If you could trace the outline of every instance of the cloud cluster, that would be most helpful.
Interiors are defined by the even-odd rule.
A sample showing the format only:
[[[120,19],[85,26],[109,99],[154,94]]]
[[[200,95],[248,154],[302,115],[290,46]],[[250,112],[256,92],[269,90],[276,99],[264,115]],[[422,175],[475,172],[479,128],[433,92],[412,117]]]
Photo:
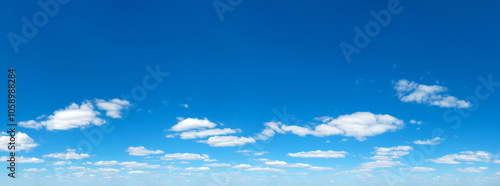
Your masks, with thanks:
[[[455,169],[459,172],[464,173],[485,173],[483,172],[489,168],[487,167],[468,167],[466,168],[459,168]]]
[[[374,151],[375,156],[369,158],[375,160],[375,161],[360,164],[359,168],[364,169],[387,168],[403,165],[400,161],[394,161],[394,159],[398,159],[402,156],[408,155],[413,149],[412,147],[408,146],[398,146],[396,147],[375,147],[375,153]]]
[[[414,144],[421,145],[436,145],[440,144],[443,140],[443,139],[439,137],[436,137],[432,139],[422,140],[424,141],[420,140],[413,141]]]
[[[430,159],[427,161],[431,161],[440,164],[460,164],[460,162],[458,161],[477,162],[488,162],[492,159],[492,155],[488,152],[484,151],[474,151],[476,152],[470,151],[463,151],[458,154],[454,154],[446,155],[440,158],[434,159]]]
[[[344,151],[331,151],[333,150],[325,151],[317,150],[315,151],[311,151],[307,152],[303,151],[303,152],[292,153],[288,153],[287,156],[302,158],[344,158],[348,153]]]
[[[13,149],[11,150],[18,151],[24,151],[28,152],[40,145],[36,143],[35,144],[34,140],[25,133],[21,132],[16,132],[16,141],[15,150]],[[2,146],[0,146],[0,151],[11,151],[8,149],[8,145],[7,145],[10,141],[11,136],[5,132],[1,132],[0,135],[0,144],[2,144]]]
[[[138,147],[130,147],[126,149],[126,152],[130,153],[129,154],[129,155],[136,156],[147,156],[153,154],[161,154],[165,153],[161,150],[151,150],[144,148],[146,147],[140,146]]]
[[[94,106],[91,101],[83,101],[80,105],[73,103],[63,109],[56,110],[53,114],[46,117],[43,115],[37,118],[38,121],[32,120],[19,122],[19,126],[27,128],[38,129],[45,127],[48,131],[57,130],[68,130],[76,128],[86,128],[93,125],[95,126],[99,126],[107,122],[104,119],[100,117],[100,112],[96,110]],[[128,101],[115,98],[109,101],[98,99],[94,101],[98,108],[106,111],[106,115],[112,118],[121,118],[122,110],[128,109],[130,105]]]
[[[200,139],[210,137],[206,140],[197,140],[197,142],[202,143],[208,144],[213,147],[227,147],[240,146],[244,145],[248,143],[255,143],[255,139],[251,137],[226,136],[230,134],[240,133],[242,131],[240,129],[236,129],[224,128],[223,129],[215,128],[217,124],[208,120],[207,118],[202,119],[194,118],[178,118],[179,122],[175,125],[170,128],[170,131],[180,132],[173,134],[169,134],[165,137],[170,138],[175,138],[175,136],[180,136],[181,139]]]
[[[311,135],[320,137],[338,135],[353,137],[360,141],[366,140],[366,137],[378,135],[386,132],[398,130],[404,125],[403,121],[394,117],[389,115],[375,114],[368,112],[358,112],[348,115],[342,115],[336,118],[326,116],[319,118],[314,118],[324,123],[311,127],[307,126],[287,125],[280,122],[269,122],[265,123],[266,128],[261,133],[256,135],[257,139],[265,140],[275,135],[275,133],[279,133],[283,134],[289,132],[301,136]]]
[[[425,104],[437,106],[444,108],[467,108],[473,106],[470,102],[462,100],[452,96],[444,94],[443,93],[447,91],[447,88],[442,86],[436,85],[427,85],[419,84],[415,82],[404,79],[395,82],[394,88],[397,92],[399,99],[403,102],[415,102],[421,104]]]
[[[75,160],[86,158],[92,157],[88,154],[78,154],[76,153],[76,149],[67,149],[66,152],[62,153],[54,153],[46,155],[43,155],[44,158],[53,158],[66,160],[73,159],[77,159]]]

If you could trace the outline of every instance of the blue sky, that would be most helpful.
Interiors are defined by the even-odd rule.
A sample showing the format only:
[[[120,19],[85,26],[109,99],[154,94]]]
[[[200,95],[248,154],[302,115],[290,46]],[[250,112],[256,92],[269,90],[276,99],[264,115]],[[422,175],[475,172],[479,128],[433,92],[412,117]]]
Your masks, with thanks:
[[[49,6],[49,13],[36,1],[0,2],[3,8],[0,47],[1,69],[17,68],[17,110],[19,150],[16,179],[7,178],[7,169],[1,169],[0,181],[15,185],[269,185],[471,185],[500,185],[500,147],[498,142],[500,90],[499,62],[499,3],[495,1],[474,2],[380,1],[367,3],[355,1],[206,1],[124,2],[102,1],[43,1],[59,7]],[[372,14],[389,13],[390,19],[384,27]],[[343,43],[356,47],[359,51],[346,56],[342,49]],[[5,147],[0,148],[0,158],[5,161],[9,153]],[[37,30],[26,30],[24,18]],[[360,29],[368,40],[361,41],[356,28]],[[218,11],[221,7],[230,8],[219,16]],[[8,139],[3,132],[0,137],[2,144]]]

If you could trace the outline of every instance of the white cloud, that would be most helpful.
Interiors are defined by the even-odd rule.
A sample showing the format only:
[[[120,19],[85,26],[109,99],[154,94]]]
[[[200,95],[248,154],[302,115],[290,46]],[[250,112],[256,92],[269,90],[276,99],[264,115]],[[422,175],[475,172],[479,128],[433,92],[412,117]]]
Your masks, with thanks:
[[[383,147],[375,147],[375,153],[376,155],[391,156],[402,156],[407,155],[410,153],[408,152],[414,149],[410,146],[398,146],[396,147],[391,147],[387,148]]]
[[[27,152],[31,151],[32,149],[38,146],[38,144],[34,142],[35,141],[26,134],[22,132],[16,132],[15,135],[16,140],[15,143],[15,151],[23,151],[23,150]],[[5,132],[2,132],[0,138],[0,144],[4,144],[0,147],[0,151],[10,151],[8,148],[8,143],[12,142],[10,140],[11,136]]]
[[[209,167],[229,167],[232,165],[225,163],[212,163],[210,164],[204,164],[204,166]]]
[[[312,166],[314,167],[310,167],[309,170],[314,171],[324,171],[331,170],[335,170],[334,168],[328,167],[324,167]]]
[[[415,124],[420,125],[424,123],[421,121],[417,121],[413,119],[412,120],[411,119],[409,123],[411,124]]]
[[[153,154],[163,154],[164,152],[160,150],[149,150],[142,146],[138,146],[140,147],[130,147],[126,149],[126,153],[127,152],[130,154],[128,155],[137,156],[147,156]]]
[[[19,157],[16,157],[16,163],[42,163],[46,160],[36,158],[32,157],[34,158],[26,158],[23,156]],[[1,156],[3,157],[0,157],[0,161],[4,162],[10,159],[10,157],[5,156]]]
[[[437,169],[426,167],[412,167],[414,168],[410,169],[410,171],[415,172],[432,172],[436,170]]]
[[[210,168],[208,167],[187,167],[189,168],[185,168],[184,171],[210,171]]]
[[[19,126],[27,128],[39,129],[43,127],[50,131],[53,130],[68,130],[76,128],[86,128],[93,125],[95,126],[99,126],[107,122],[99,116],[101,114],[94,108],[93,104],[89,101],[85,101],[80,104],[72,103],[63,109],[56,110],[53,114],[46,117],[43,115],[36,118],[43,121],[38,121],[32,120],[19,122]],[[105,101],[100,99],[95,100],[96,104],[99,109],[106,110],[106,115],[112,118],[121,118],[121,114],[122,110],[129,108],[130,104],[128,101],[115,98],[109,101]]]
[[[44,168],[40,169],[32,168],[28,168],[30,169],[23,169],[24,172],[43,172],[48,170]]]
[[[49,158],[66,159],[64,160],[73,159],[79,159],[88,158],[91,156],[87,154],[77,154],[75,149],[67,149],[65,153],[56,153],[45,155],[42,156],[45,158]]]
[[[139,171],[130,171],[126,174],[149,174],[152,172],[147,171],[143,171],[137,170]]]
[[[206,118],[202,119],[193,118],[189,118],[183,119],[183,118],[178,118],[182,120],[177,123],[177,124],[170,128],[170,130],[179,132],[180,131],[184,131],[193,129],[206,128],[214,128],[217,124],[214,123],[210,121]]]
[[[128,109],[128,108],[130,105],[130,103],[126,100],[122,100],[115,98],[108,101],[107,101],[100,99],[96,99],[96,104],[98,108],[102,110],[106,110],[106,116],[108,116],[112,118],[121,118],[122,116],[121,110]]]
[[[459,172],[464,173],[484,173],[484,170],[488,169],[488,167],[468,167],[466,168],[459,168],[455,169]]]
[[[312,128],[308,126],[285,125],[280,122],[270,122],[266,123],[266,128],[255,137],[264,140],[274,136],[275,132],[282,133],[289,132],[301,136],[312,135],[320,137],[335,135],[340,135],[354,137],[361,141],[366,140],[366,137],[378,135],[387,132],[396,130],[404,126],[404,122],[401,120],[389,115],[374,114],[369,112],[358,112],[348,115],[342,115],[336,118],[328,117],[328,119],[320,119],[316,118],[317,120],[326,121],[326,123],[317,125]]]
[[[236,165],[231,168],[234,168],[236,169],[249,168],[253,166],[246,164],[238,164],[240,165]]]
[[[422,140],[424,141],[420,140],[413,141],[414,144],[423,145],[436,145],[440,144],[443,139],[439,137],[436,137],[432,139]]]
[[[210,136],[224,135],[237,133],[242,131],[239,129],[234,130],[229,128],[225,128],[223,129],[212,129],[197,131],[189,131],[180,133],[180,138],[183,139],[187,139],[204,138]]]
[[[397,161],[378,160],[377,160],[376,161],[364,163],[363,163],[359,166],[363,169],[367,169],[384,168],[388,168],[403,165],[401,162]]]
[[[485,162],[489,162],[493,156],[489,153],[484,151],[475,151],[477,152],[469,151],[464,151],[459,154],[452,154],[444,156],[440,158],[435,159],[431,159],[427,160],[430,161],[441,164],[460,164],[459,160],[460,161],[466,161],[471,162],[469,161],[477,162],[481,162],[479,161]]]
[[[245,137],[227,136],[213,136],[215,137],[211,137],[207,140],[199,140],[198,142],[202,143],[206,143],[213,147],[227,147],[240,146],[244,145],[248,143],[255,143],[255,139],[254,139],[251,137]]]
[[[90,170],[90,172],[95,173],[101,174],[104,175],[116,174],[116,173],[120,172],[120,170],[111,168],[100,168],[98,169]]]
[[[98,166],[112,166],[117,165],[120,163],[116,161],[99,161],[94,163],[88,162],[86,164]]]
[[[283,170],[274,168],[264,167],[265,168],[259,167],[255,167],[246,169],[244,170],[249,171],[266,172],[286,172]]]
[[[22,121],[17,124],[20,126],[26,128],[30,128],[38,130],[39,129],[43,127],[42,125],[34,120],[30,120],[28,121]]]
[[[288,153],[287,156],[303,158],[344,158],[348,153],[344,151],[330,151],[332,150],[327,151],[315,150],[317,151],[302,152],[292,153]]]
[[[187,104],[180,104],[180,106],[185,108],[189,108],[189,105]]]
[[[63,165],[68,165],[72,163],[69,161],[58,161],[53,163],[54,166]]]
[[[131,162],[123,162],[118,164],[118,165],[123,166],[129,168],[136,168],[140,169],[144,168],[155,169],[161,168],[161,166],[159,165],[151,165],[147,163],[140,163],[133,161]]]
[[[303,168],[312,167],[311,165],[302,163],[289,163],[282,161],[268,161],[264,163],[266,164],[264,165],[276,167],[293,168]]]
[[[443,93],[447,91],[447,88],[442,86],[436,85],[432,85],[432,86],[415,83],[415,82],[402,79],[395,83],[394,89],[396,90],[400,100],[404,102],[414,102],[419,103],[438,106],[444,108],[467,108],[473,106],[470,102],[458,99],[458,98],[444,94]]]
[[[105,121],[97,116],[101,113],[94,111],[94,108],[90,102],[83,102],[80,106],[74,103],[64,109],[56,110],[53,115],[47,116],[48,120],[40,122],[40,123],[48,129],[46,130],[67,130],[75,128],[84,128],[93,125],[99,126],[105,123]]]
[[[396,147],[375,147],[375,153],[374,151],[375,156],[371,157],[370,158],[370,159],[382,161],[391,161],[391,160],[400,158],[402,156],[408,155],[413,149],[412,147],[408,146],[398,146]]]
[[[163,160],[209,160],[209,155],[205,154],[199,155],[201,154],[183,153],[175,153],[173,154],[166,154],[162,157],[160,158]]]
[[[500,160],[494,160],[493,163],[499,163],[500,165]]]

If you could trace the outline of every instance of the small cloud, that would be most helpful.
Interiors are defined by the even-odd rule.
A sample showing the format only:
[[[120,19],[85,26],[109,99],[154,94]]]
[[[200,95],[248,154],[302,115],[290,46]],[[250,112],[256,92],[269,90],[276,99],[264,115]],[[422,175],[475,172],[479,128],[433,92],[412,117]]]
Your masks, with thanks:
[[[180,106],[185,108],[189,108],[188,104],[180,104]]]

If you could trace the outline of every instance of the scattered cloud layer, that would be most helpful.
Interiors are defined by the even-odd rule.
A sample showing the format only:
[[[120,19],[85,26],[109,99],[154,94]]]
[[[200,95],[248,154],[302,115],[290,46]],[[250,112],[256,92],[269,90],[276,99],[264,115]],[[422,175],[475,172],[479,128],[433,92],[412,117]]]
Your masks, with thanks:
[[[34,120],[23,121],[19,122],[19,126],[27,128],[31,128],[37,130],[44,127],[49,131],[56,130],[68,130],[76,128],[86,128],[92,126],[98,126],[102,125],[107,122],[101,116],[100,118],[101,113],[95,109],[94,104],[90,101],[85,101],[80,104],[72,103],[63,109],[56,110],[52,115],[47,116],[43,115]],[[113,118],[122,118],[122,110],[128,109],[130,105],[128,101],[115,98],[108,101],[97,99],[94,101],[98,108],[102,110],[106,111],[106,116]]]
[[[67,149],[66,152],[62,153],[54,153],[46,155],[43,155],[44,158],[53,158],[67,160],[73,159],[77,160],[80,159],[92,157],[90,155],[86,154],[77,154],[75,149]]]
[[[436,145],[440,144],[443,140],[443,139],[439,137],[436,137],[432,139],[422,140],[424,141],[420,140],[413,141],[414,144],[421,145]]]
[[[425,104],[437,106],[444,108],[467,108],[473,106],[470,102],[462,100],[452,96],[444,94],[443,93],[448,91],[446,87],[441,86],[437,85],[427,85],[419,84],[415,82],[406,80],[407,79],[401,79],[395,83],[394,88],[397,92],[399,99],[403,102],[415,102],[421,104]]]
[[[40,145],[36,143],[35,144],[34,140],[25,133],[21,132],[16,132],[15,135],[16,140],[15,141],[15,149],[9,149],[8,147],[8,143],[11,142],[10,139],[11,137],[9,132],[9,134],[5,132],[1,132],[0,135],[0,144],[4,144],[0,147],[0,151],[11,151],[9,150],[18,151],[24,151],[28,152]]]
[[[324,123],[312,127],[308,126],[286,125],[280,122],[269,122],[265,123],[266,128],[261,133],[255,136],[259,139],[265,140],[275,135],[275,133],[279,133],[283,134],[289,132],[301,136],[311,135],[319,137],[338,135],[353,137],[360,141],[366,140],[366,137],[373,136],[385,133],[385,132],[394,131],[404,126],[404,122],[401,120],[389,115],[375,114],[368,112],[358,112],[348,115],[342,115],[336,118],[325,116],[316,118],[314,119]]]
[[[333,150],[325,151],[317,150],[315,151],[311,151],[307,152],[303,151],[303,152],[292,153],[288,153],[287,156],[302,158],[344,158],[348,153],[344,151],[331,151]]]
[[[130,153],[129,154],[129,155],[136,156],[146,156],[154,154],[161,154],[165,153],[161,150],[149,150],[142,146],[138,146],[140,147],[130,147],[126,149],[126,152]]]
[[[430,159],[427,161],[431,161],[440,164],[460,164],[460,161],[473,162],[488,162],[492,159],[492,155],[488,152],[484,151],[474,151],[476,152],[470,151],[464,151],[457,154],[452,154],[444,156],[440,158],[434,159]]]

